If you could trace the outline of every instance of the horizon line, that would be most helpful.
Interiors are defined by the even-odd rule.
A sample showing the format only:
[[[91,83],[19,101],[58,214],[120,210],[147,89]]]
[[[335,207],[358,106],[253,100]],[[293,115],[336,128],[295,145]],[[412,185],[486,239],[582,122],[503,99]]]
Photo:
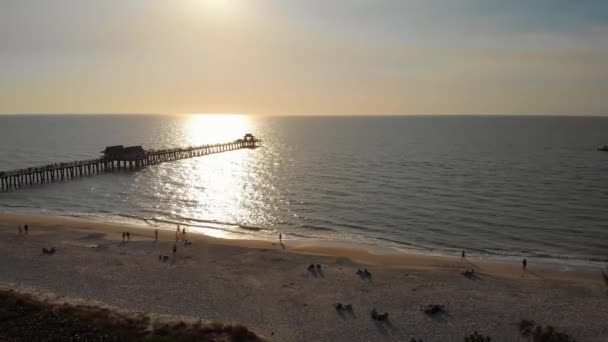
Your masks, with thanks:
[[[80,113],[45,113],[22,112],[18,113],[0,113],[0,116],[118,116],[122,115],[129,116],[169,116],[192,115],[223,115],[228,116],[232,115],[245,116],[274,117],[387,117],[414,116],[419,117],[423,116],[428,117],[442,117],[457,116],[480,117],[608,117],[608,113],[604,114],[513,114],[509,113],[493,114],[465,114],[459,113],[445,114],[264,114],[242,113],[152,113],[109,112],[107,113],[100,112]]]

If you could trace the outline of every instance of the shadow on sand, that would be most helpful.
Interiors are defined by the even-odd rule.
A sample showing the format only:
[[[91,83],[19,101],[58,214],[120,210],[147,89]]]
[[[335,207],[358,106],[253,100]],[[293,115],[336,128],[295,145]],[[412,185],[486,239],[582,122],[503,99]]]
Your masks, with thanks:
[[[391,319],[388,319],[380,321],[378,320],[374,320],[375,325],[380,334],[387,335],[388,335],[396,330],[395,326],[394,326],[390,320]]]
[[[527,269],[528,268],[523,268],[522,271],[522,277],[523,277],[527,274],[531,275],[540,279],[547,279],[537,273],[534,272]]]
[[[359,269],[356,273],[362,281],[363,280],[372,281],[372,275],[367,269],[363,270],[361,270]]]
[[[448,318],[452,317],[451,316],[448,312],[444,311],[442,311],[431,315],[429,314],[427,314],[430,318],[439,323],[443,323],[447,322]]]
[[[465,258],[464,257],[463,261],[474,268],[478,270],[480,270],[480,267],[476,264],[472,262]]]
[[[466,272],[466,271],[461,273],[463,277],[467,278],[467,279],[475,281],[479,281],[483,279],[477,274],[473,272]]]
[[[352,305],[348,304],[348,305],[341,306],[343,305],[341,303],[337,303],[335,306],[336,311],[339,317],[343,319],[344,320],[351,318],[349,319],[356,319],[357,317],[353,310]]]
[[[324,273],[320,264],[318,264],[317,263],[316,268],[314,264],[312,264],[308,267],[308,271],[316,278],[319,277],[323,278],[325,277]]]

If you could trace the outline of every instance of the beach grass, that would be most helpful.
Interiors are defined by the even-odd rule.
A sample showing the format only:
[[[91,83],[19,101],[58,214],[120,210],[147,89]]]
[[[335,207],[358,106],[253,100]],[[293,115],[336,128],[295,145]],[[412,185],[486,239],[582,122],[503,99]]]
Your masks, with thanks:
[[[147,315],[121,312],[102,307],[86,305],[54,304],[37,299],[30,295],[11,291],[0,291],[0,341],[10,342],[51,341],[140,341],[153,342],[214,341],[253,342],[262,340],[244,326],[225,324],[219,322],[205,323],[199,320],[194,322],[188,322],[178,319],[154,319]]]

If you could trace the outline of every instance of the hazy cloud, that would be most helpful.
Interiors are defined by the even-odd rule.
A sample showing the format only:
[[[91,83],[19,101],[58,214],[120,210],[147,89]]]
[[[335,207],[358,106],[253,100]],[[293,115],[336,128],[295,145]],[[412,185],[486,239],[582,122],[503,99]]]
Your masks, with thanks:
[[[421,114],[431,113],[608,114],[608,104],[604,94],[608,92],[608,3],[604,1],[539,0],[535,1],[461,0],[447,1],[431,0],[391,1],[353,0],[334,1],[258,0],[97,1],[89,0],[9,0],[2,3],[0,19],[0,112],[236,112],[270,114]],[[223,1],[231,8],[220,8]]]

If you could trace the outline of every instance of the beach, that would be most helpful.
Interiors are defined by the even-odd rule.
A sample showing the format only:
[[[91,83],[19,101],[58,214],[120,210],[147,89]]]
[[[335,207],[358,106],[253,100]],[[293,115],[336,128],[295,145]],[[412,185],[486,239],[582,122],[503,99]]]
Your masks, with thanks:
[[[0,12],[0,251],[0,342],[199,342],[377,342],[608,342],[608,43],[608,0],[570,1],[375,0],[343,1],[150,0],[142,1],[25,1],[3,1]]]
[[[608,337],[608,293],[599,267],[559,267],[537,263],[530,258],[527,269],[523,271],[519,261],[491,260],[470,255],[465,258],[376,251],[362,247],[307,243],[285,237],[284,241],[230,240],[188,233],[189,246],[178,243],[175,258],[171,250],[176,238],[175,230],[159,230],[159,242],[154,242],[154,230],[150,228],[61,217],[0,213],[0,287],[30,294],[49,301],[110,306],[130,311],[192,318],[244,325],[264,339],[274,341],[407,341],[415,337],[428,341],[462,341],[463,337],[476,331],[492,337],[492,341],[525,341],[519,337],[517,323],[524,319],[551,326],[581,341],[606,341]],[[445,305],[445,313],[431,316],[420,311],[420,306],[433,303]],[[389,312],[389,319],[383,322],[370,319],[370,311]],[[352,304],[352,311],[336,310],[334,303]],[[370,277],[359,277],[356,270],[367,268],[371,273]],[[18,233],[18,225],[29,224],[28,235]],[[54,255],[41,255],[42,248],[56,248]],[[461,273],[468,269],[475,269],[475,277],[464,277]],[[131,240],[123,243],[121,234],[130,231]],[[320,264],[320,270],[308,271],[309,264]],[[159,261],[159,255],[168,255],[167,262]]]

